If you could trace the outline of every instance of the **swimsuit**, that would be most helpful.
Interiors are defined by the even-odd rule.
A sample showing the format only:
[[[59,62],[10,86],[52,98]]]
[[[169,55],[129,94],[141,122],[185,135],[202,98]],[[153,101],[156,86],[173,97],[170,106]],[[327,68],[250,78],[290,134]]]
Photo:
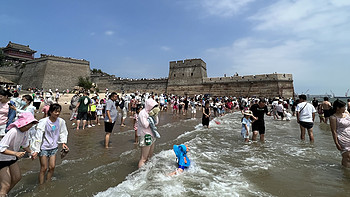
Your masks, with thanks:
[[[337,130],[336,130],[338,137],[338,141],[341,147],[343,152],[347,152],[350,151],[350,117],[347,113],[346,116],[342,118],[338,118],[337,116]]]

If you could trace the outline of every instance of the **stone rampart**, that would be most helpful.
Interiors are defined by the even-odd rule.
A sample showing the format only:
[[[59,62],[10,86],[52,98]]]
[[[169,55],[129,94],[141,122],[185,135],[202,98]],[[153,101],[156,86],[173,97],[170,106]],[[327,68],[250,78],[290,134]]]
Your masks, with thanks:
[[[292,74],[268,74],[239,76],[207,78],[206,63],[200,59],[190,59],[192,60],[171,61],[169,64],[169,77],[166,79],[140,80],[115,78],[114,76],[108,76],[98,75],[92,76],[92,80],[99,86],[100,90],[107,88],[120,92],[135,92],[137,91],[146,92],[165,93],[179,95],[184,95],[209,94],[213,96],[238,96],[274,97],[278,96],[289,97],[293,97],[294,95],[293,79]]]
[[[168,85],[171,86],[187,85],[189,84],[193,85],[197,84],[201,84],[203,83],[203,79],[207,78],[207,74],[206,63],[201,59],[186,59],[188,60],[175,61],[171,61],[169,64],[169,68]]]
[[[18,82],[20,76],[18,74],[18,69],[16,67],[12,66],[3,66],[1,67],[0,68],[0,76],[4,77],[9,80],[10,80],[15,83]]]
[[[34,60],[27,62],[20,80],[19,83],[23,85],[23,88],[32,88],[37,87],[47,89],[57,89],[61,90],[68,89],[73,89],[78,83],[78,77],[90,77],[90,69],[89,62],[85,60],[81,60],[70,58],[42,55],[42,57]]]
[[[130,93],[138,91],[145,92],[152,92],[160,94],[166,92],[168,80],[166,78],[164,79],[122,79],[111,76],[105,76],[97,74],[92,74],[91,77],[92,82],[96,84],[100,90],[103,90],[107,88],[113,91]]]

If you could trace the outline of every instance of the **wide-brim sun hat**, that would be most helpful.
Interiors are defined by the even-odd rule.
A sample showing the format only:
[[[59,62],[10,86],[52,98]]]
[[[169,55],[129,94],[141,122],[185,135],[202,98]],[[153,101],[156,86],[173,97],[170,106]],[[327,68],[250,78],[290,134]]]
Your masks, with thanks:
[[[24,112],[20,114],[18,119],[14,122],[9,125],[7,129],[10,130],[10,129],[15,127],[20,128],[25,126],[31,123],[36,123],[34,124],[38,123],[38,120],[34,118],[33,114],[29,112]]]
[[[246,110],[246,112],[245,110],[243,114],[249,116],[253,116],[253,115],[252,111],[248,110]]]

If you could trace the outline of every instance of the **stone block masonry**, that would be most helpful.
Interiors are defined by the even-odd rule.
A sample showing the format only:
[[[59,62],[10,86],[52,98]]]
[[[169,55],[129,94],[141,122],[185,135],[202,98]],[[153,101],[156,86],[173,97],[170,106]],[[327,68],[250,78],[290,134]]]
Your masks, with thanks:
[[[42,55],[40,58],[27,62],[20,79],[19,84],[22,84],[24,89],[31,88],[44,88],[45,90],[52,89],[52,90],[57,89],[61,91],[67,89],[73,89],[78,83],[78,77],[90,77],[90,69],[89,62],[85,60],[81,60],[70,58],[60,57],[54,56]]]
[[[171,61],[169,64],[169,74],[167,79],[139,80],[126,79],[122,80],[111,76],[93,75],[92,80],[98,85],[100,89],[108,88],[113,91],[130,93],[138,91],[143,92],[165,93],[179,95],[187,95],[192,96],[198,94],[209,94],[212,96],[243,96],[268,97],[270,98],[279,96],[287,98],[294,97],[294,90],[292,74],[269,74],[242,76],[208,78],[207,75],[206,63],[201,59],[187,59],[189,60]]]

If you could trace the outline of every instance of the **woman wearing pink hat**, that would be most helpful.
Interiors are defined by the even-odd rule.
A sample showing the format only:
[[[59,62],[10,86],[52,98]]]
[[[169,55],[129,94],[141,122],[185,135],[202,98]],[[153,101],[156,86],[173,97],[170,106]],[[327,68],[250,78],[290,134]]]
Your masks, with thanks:
[[[31,153],[29,146],[28,135],[28,131],[32,126],[38,122],[30,112],[26,112],[20,114],[19,118],[13,123],[8,126],[9,130],[0,142],[0,185],[1,187],[0,192],[0,196],[6,196],[11,189],[20,181],[21,177],[20,169],[16,161],[20,158],[24,156],[25,152]],[[19,152],[19,150],[22,146],[25,151]]]

